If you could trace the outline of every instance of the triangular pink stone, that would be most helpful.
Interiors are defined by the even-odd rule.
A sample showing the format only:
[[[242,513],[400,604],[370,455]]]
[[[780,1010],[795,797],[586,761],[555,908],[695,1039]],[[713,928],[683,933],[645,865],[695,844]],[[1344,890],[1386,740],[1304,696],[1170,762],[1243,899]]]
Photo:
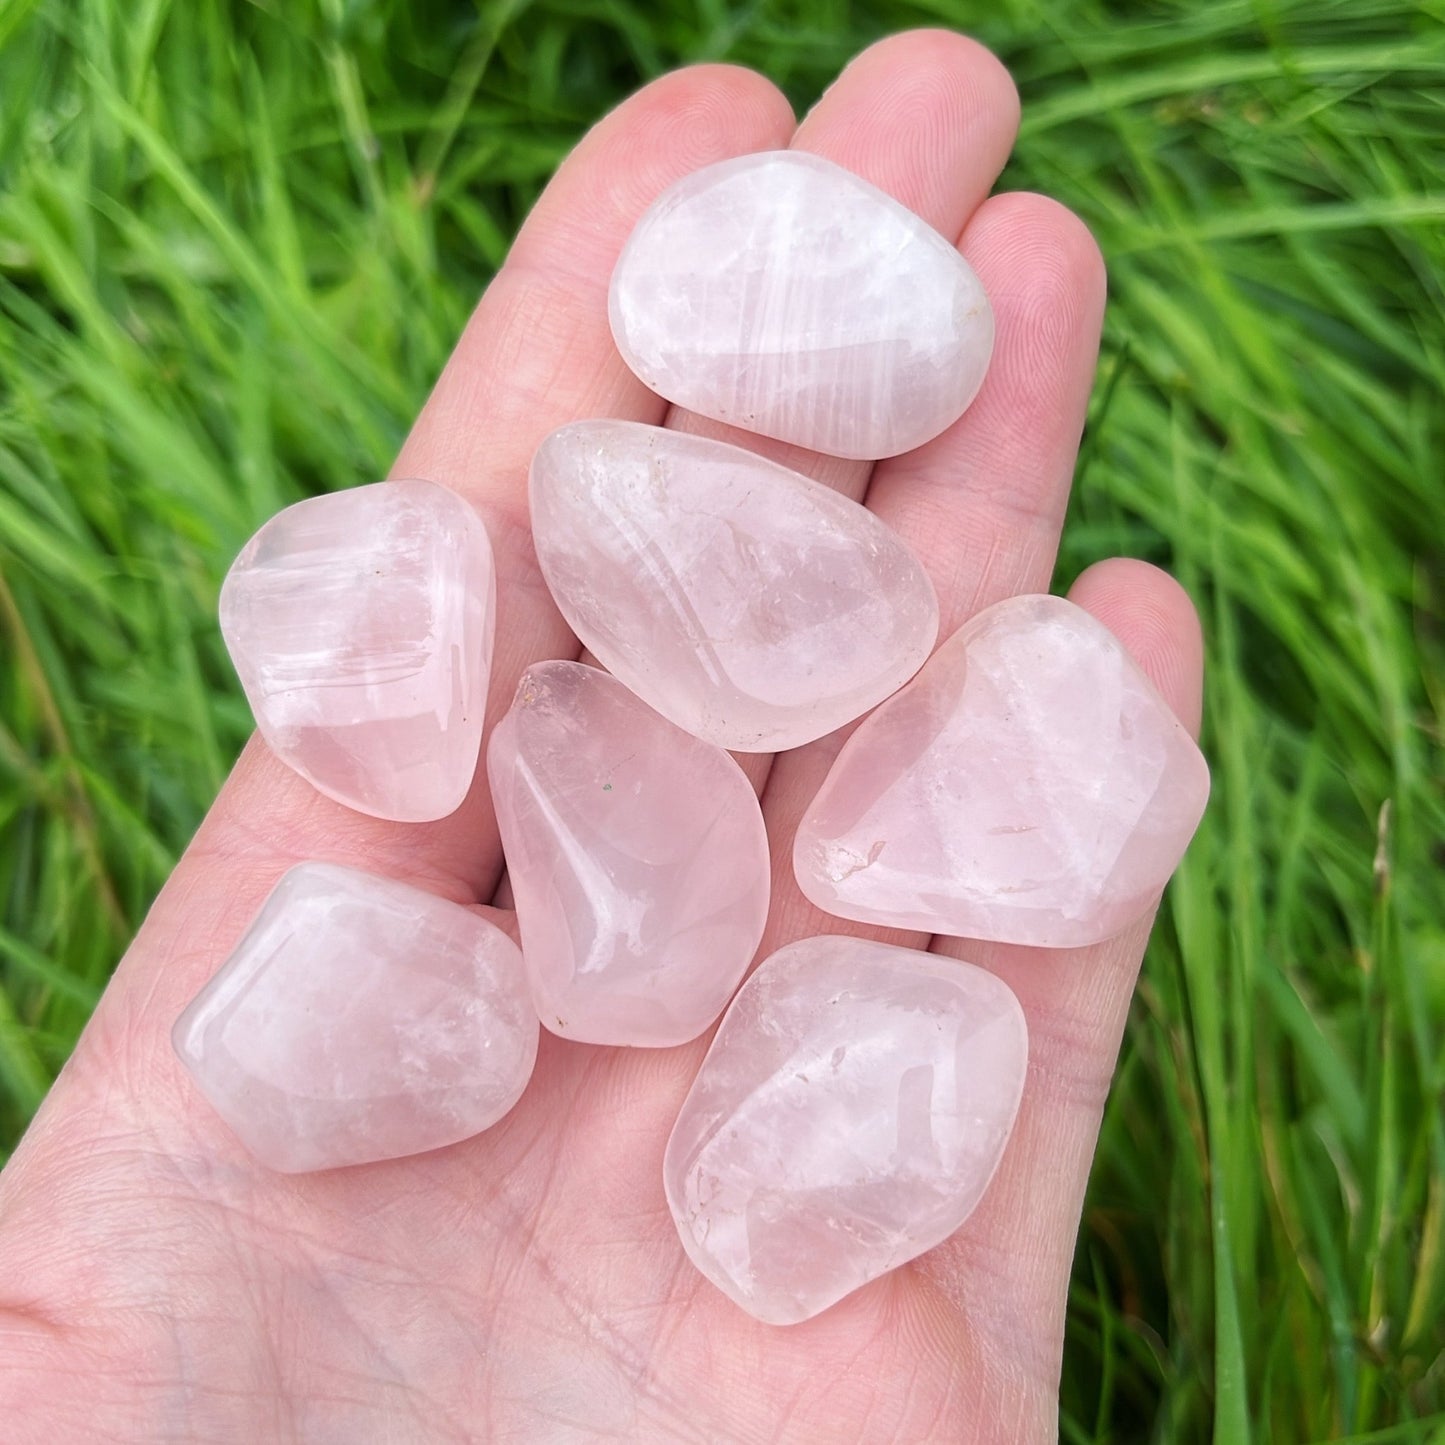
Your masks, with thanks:
[[[1115,637],[1087,612],[1060,598],[1026,595],[998,604],[975,617],[942,646],[911,683],[866,719],[844,747],[800,826],[795,841],[795,869],[801,889],[816,905],[842,918],[944,934],[1050,947],[1086,945],[1113,936],[1147,912],[1157,899],[1199,823],[1209,790],[1208,768],[1197,746]]]

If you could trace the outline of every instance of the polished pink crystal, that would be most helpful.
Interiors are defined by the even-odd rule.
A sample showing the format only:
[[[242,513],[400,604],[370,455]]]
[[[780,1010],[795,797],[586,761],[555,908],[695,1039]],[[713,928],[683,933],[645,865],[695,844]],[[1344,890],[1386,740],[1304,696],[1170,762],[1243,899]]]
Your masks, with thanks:
[[[760,965],[732,1002],[679,1115],[664,1156],[664,1189],[685,1249],[697,1268],[741,1307],[767,1324],[789,1324],[808,1319],[863,1285],[942,1242],[965,1221],[989,1184],[1013,1125],[1027,1069],[1027,1032],[1021,1008],[1003,981],[971,965],[866,940],[829,936],[789,944]]]
[[[253,1155],[275,1171],[302,1172],[376,1161],[438,1148],[481,1132],[506,1114],[520,1098],[532,1071],[540,1031],[527,994],[519,950],[502,931],[467,908],[412,887],[348,868],[311,861],[286,872],[225,964],[183,1012],[172,1031],[176,1051],[211,1104]]]
[[[530,500],[536,554],[558,606],[577,635],[609,670],[665,717],[695,735],[735,751],[780,751],[816,739],[859,716],[902,684],[927,657],[937,634],[937,600],[926,574],[908,549],[867,509],[815,482],[742,449],[701,437],[621,421],[595,420],[566,425],[546,438],[532,462]]]
[[[428,481],[400,481],[369,485],[296,503],[267,522],[245,546],[225,580],[220,601],[221,629],[262,735],[274,753],[325,794],[359,811],[394,820],[427,821],[452,813],[467,795],[479,754],[493,643],[495,584],[491,549],[480,517],[458,494]]]
[[[651,389],[697,413],[832,455],[872,459],[910,450],[940,433],[966,409],[982,382],[993,344],[993,316],[979,279],[949,241],[896,201],[850,172],[805,151],[748,154],[695,171],[665,191],[638,223],[615,268],[609,300],[612,332],[626,362]]]
[[[757,948],[769,908],[768,842],[757,797],[742,770],[725,751],[684,732],[655,713],[607,673],[577,663],[554,661],[534,665],[523,676],[512,709],[494,730],[488,749],[489,778],[519,922],[533,1000],[545,1026],[564,1037],[600,1044],[670,1046],[693,1039],[710,1025],[726,1005]]]
[[[1209,791],[1208,768],[1197,746],[1115,637],[1091,615],[1063,599],[1023,595],[981,612],[943,645],[910,685],[870,716],[849,739],[797,830],[794,859],[798,883],[814,904],[836,915],[870,923],[1021,944],[1062,947],[1096,943],[1121,931],[1153,907],[1199,822]]]

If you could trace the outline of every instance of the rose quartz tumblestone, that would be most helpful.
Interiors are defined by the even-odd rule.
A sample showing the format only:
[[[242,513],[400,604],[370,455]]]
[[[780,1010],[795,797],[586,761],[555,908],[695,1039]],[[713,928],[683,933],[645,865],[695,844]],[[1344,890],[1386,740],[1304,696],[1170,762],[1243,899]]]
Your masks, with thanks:
[[[1200,821],[1209,791],[1208,767],[1193,740],[1115,637],[1087,612],[1060,598],[1022,595],[984,610],[947,641],[910,685],[865,720],[845,745],[796,832],[794,859],[799,886],[814,903],[835,915],[875,924],[1028,945],[1064,947],[1096,943],[1121,931],[1153,907]]]
[[[519,1099],[533,1070],[539,1034],[517,947],[500,929],[466,908],[409,886],[345,867],[311,862],[286,872],[225,964],[179,1017],[173,1031],[174,1048],[211,1104],[257,1160],[280,1172],[302,1172],[382,1160],[438,1148],[477,1134],[503,1117]]]
[[[695,1038],[717,1018],[751,961],[767,918],[769,891],[769,849],[757,796],[739,766],[724,750],[687,734],[652,711],[613,677],[579,663],[553,661],[532,666],[523,676],[512,708],[494,730],[488,749],[488,771],[535,1004],[545,1026],[562,1036],[597,1044],[671,1046]]]
[[[274,753],[324,794],[363,813],[401,821],[431,821],[455,811],[467,794],[478,762],[493,644],[495,589],[493,558],[484,525],[473,509],[453,491],[427,481],[397,481],[370,485],[299,502],[268,521],[248,543],[226,576],[220,599],[221,630],[262,735]]]
[[[613,334],[627,364],[653,391],[695,412],[829,454],[869,460],[910,450],[940,433],[963,412],[981,386],[993,345],[993,316],[981,282],[949,241],[886,194],[833,163],[798,150],[747,155],[708,166],[678,181],[643,215],[622,252],[611,283],[609,306]]]
[[[818,483],[739,448],[702,437],[622,421],[596,420],[567,425],[546,438],[532,462],[530,496],[534,542],[543,574],[567,622],[603,665],[665,717],[694,735],[736,751],[781,751],[815,739],[858,717],[906,681],[927,657],[938,632],[937,597],[918,560],[870,511]]]
[[[861,939],[825,935],[788,945],[763,962],[733,1000],[681,1110],[664,1155],[664,1187],[684,1248],[701,1272],[747,1312],[772,1325],[809,1319],[859,1287],[941,1243],[963,1223],[981,1198],[999,1162],[1019,1105],[1027,1064],[1027,1031],[1019,1004],[1002,980],[968,964]]]

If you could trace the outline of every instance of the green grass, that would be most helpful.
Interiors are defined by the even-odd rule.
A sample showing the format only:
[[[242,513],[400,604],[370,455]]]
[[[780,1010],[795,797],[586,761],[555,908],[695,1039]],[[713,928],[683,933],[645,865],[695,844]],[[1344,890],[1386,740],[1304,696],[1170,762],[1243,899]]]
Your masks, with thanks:
[[[1445,4],[1396,0],[1015,0],[850,4],[837,0],[465,4],[426,0],[0,0],[0,1160],[59,1069],[120,951],[222,778],[249,725],[212,621],[219,576],[249,531],[289,499],[380,475],[521,215],[584,125],[641,80],[685,59],[727,58],[759,66],[806,105],[847,55],[877,33],[922,21],[955,24],[993,43],[1019,76],[1027,119],[1008,183],[1053,191],[1093,224],[1112,266],[1107,345],[1059,580],[1116,551],[1175,568],[1201,602],[1210,648],[1207,738],[1216,796],[1153,943],[1103,1137],[1075,1271],[1064,1393],[1066,1441],[1445,1441],[1445,806],[1439,762],[1445,689]]]

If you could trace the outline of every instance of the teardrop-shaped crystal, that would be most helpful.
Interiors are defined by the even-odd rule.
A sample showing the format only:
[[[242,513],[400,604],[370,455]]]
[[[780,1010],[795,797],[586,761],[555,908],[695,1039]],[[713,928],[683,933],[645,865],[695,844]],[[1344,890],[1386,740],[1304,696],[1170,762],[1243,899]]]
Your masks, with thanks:
[[[979,279],[950,242],[910,211],[854,174],[819,157],[798,151],[751,154],[721,162],[687,176],[665,191],[639,221],[615,268],[609,300],[612,331],[625,361],[646,384],[664,397],[703,415],[829,454],[870,460],[907,451],[934,437],[960,416],[981,386],[993,345],[993,315]]]
[[[676,728],[603,671],[572,662],[550,660],[527,669],[512,708],[493,731],[488,750],[489,777],[535,1005],[546,1027],[565,1037],[597,1044],[671,1046],[693,1039],[717,1019],[752,959],[767,917],[770,881],[767,837],[756,794],[739,766],[725,751]]]
[[[492,552],[481,518],[457,493],[431,482],[412,480],[375,484],[302,501],[274,516],[248,542],[227,575],[220,597],[221,630],[263,738],[277,756],[325,794],[360,812],[399,821],[428,821],[448,815],[461,804],[472,782],[479,754],[493,645],[495,582]]]
[[[742,1308],[767,1323],[788,1324],[808,1319],[854,1290],[942,1242],[964,1222],[983,1194],[999,1162],[1021,1099],[1028,1053],[1026,1025],[1018,1002],[1003,981],[972,965],[867,940],[825,935],[793,943],[764,961],[734,998],[680,1112],[663,1160],[665,1192],[684,1246],[695,1265]]]
[[[736,751],[781,751],[821,737],[859,716],[898,688],[926,659],[937,633],[937,598],[918,560],[870,511],[820,484],[740,448],[697,436],[626,422],[595,419],[562,427],[542,442],[531,468],[531,513],[536,556],[565,620],[602,664],[657,711],[692,734]]]
[[[873,924],[1037,946],[1075,947],[1111,938],[1154,905],[1200,820],[1209,790],[1209,770],[1197,746],[1116,638],[1097,619],[1062,598],[1022,595],[982,611],[942,646],[910,685],[864,721],[845,745],[796,832],[795,869],[801,889],[816,905],[836,915]]]

